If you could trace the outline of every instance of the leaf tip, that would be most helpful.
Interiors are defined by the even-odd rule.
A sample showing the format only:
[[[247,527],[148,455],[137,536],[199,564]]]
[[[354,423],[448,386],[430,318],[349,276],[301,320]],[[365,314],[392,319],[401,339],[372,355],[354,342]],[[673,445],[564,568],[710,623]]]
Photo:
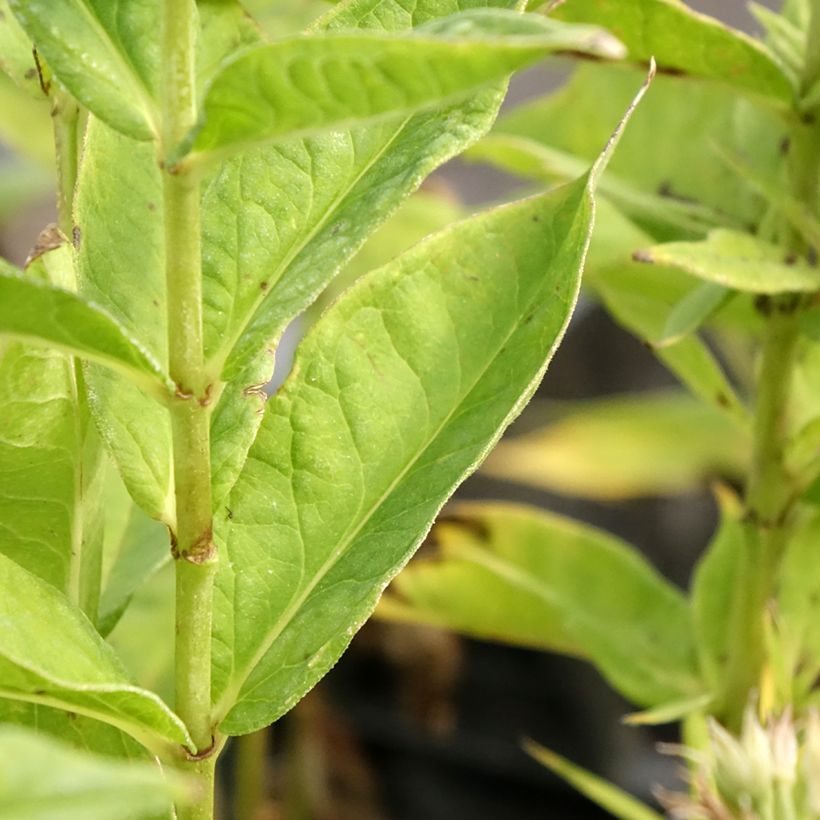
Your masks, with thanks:
[[[606,168],[616,147],[620,140],[626,127],[644,96],[651,85],[657,73],[657,65],[654,57],[650,57],[647,76],[610,137],[600,156],[593,166],[590,172],[590,184],[594,188],[603,172]]]

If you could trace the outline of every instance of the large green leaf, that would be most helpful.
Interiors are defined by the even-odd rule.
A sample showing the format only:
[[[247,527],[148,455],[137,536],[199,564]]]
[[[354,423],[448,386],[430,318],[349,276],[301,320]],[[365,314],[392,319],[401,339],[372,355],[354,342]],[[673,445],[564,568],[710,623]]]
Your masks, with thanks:
[[[571,0],[557,7],[551,15],[563,20],[582,23],[593,22],[610,30],[628,47],[630,59],[646,61],[653,57],[657,60],[661,71],[665,69],[695,77],[717,80],[750,94],[764,96],[782,104],[790,104],[795,96],[795,89],[787,73],[769,50],[761,43],[713,18],[696,12],[678,0],[632,0],[628,3],[618,0]]]
[[[137,139],[153,139],[158,133],[158,113],[155,99],[158,82],[160,17],[158,4],[149,0],[9,0],[10,6],[51,70],[73,95],[91,111],[114,128]]]
[[[216,531],[222,553],[216,601],[214,690],[222,731],[238,735],[266,725],[292,706],[333,664],[376,603],[381,590],[413,552],[445,499],[482,458],[534,390],[569,317],[575,298],[592,219],[590,176],[554,192],[480,215],[441,233],[357,282],[322,318],[300,346],[290,379],[268,403],[262,426]]]
[[[196,783],[172,771],[164,771],[155,763],[127,763],[80,751],[34,732],[17,727],[3,726],[0,730],[0,757],[4,761],[0,773],[0,815],[6,820],[147,820],[171,809],[174,802],[183,804],[193,799]]]
[[[498,9],[478,9],[449,17],[407,33],[337,32],[312,33],[276,41],[242,52],[215,76],[203,100],[203,119],[187,144],[197,152],[234,150],[289,137],[308,136],[330,129],[344,129],[390,117],[406,117],[423,110],[460,100],[483,85],[497,81],[557,50],[572,50],[615,59],[623,54],[620,44],[599,28],[569,26],[534,15],[523,15]]]
[[[820,272],[806,262],[795,257],[783,248],[769,243],[748,234],[724,229],[717,229],[709,233],[708,239],[698,242],[672,242],[640,250],[635,257],[638,261],[676,268],[701,279],[741,291],[764,294],[775,294],[789,292],[813,292],[820,289]]]
[[[597,400],[567,406],[557,421],[522,435],[504,440],[490,456],[483,469],[489,475],[535,486],[554,492],[610,500],[649,495],[665,495],[693,490],[718,474],[737,479],[744,474],[748,459],[749,439],[719,411],[682,393],[663,392]]]
[[[42,346],[57,348],[64,352],[96,361],[123,373],[146,391],[161,397],[173,395],[172,384],[155,360],[105,311],[72,292],[28,278],[0,273],[0,335],[9,336]]]
[[[667,215],[681,205],[684,213],[721,219],[727,228],[756,222],[766,209],[760,197],[750,196],[746,183],[726,165],[718,152],[741,156],[762,173],[777,174],[783,161],[780,149],[785,132],[785,124],[770,111],[760,109],[725,88],[704,83],[686,83],[675,77],[658,76],[627,131],[602,182],[602,193],[618,187],[611,199],[658,240],[682,238],[678,229],[671,233]],[[573,157],[591,162],[613,122],[630,98],[640,74],[619,66],[584,64],[575,69],[569,81],[553,93],[518,106],[498,121],[491,138],[520,138]],[[633,199],[635,192],[670,202],[655,215]],[[496,161],[490,150],[483,152],[483,160],[505,164],[504,153]],[[627,186],[633,201],[625,202],[623,186]]]
[[[114,652],[100,637],[89,621],[55,589],[4,556],[0,556],[0,697],[57,707],[101,720],[121,729],[155,752],[166,749],[168,745],[191,744],[186,729],[178,718],[156,695],[131,684]]]
[[[689,612],[684,596],[667,582],[628,545],[592,527],[529,507],[490,502],[459,504],[433,532],[439,551],[411,563],[394,581],[379,610],[382,615],[399,620],[420,621],[450,627],[475,636],[577,655],[594,663],[614,687],[637,704],[653,706],[700,692]]]

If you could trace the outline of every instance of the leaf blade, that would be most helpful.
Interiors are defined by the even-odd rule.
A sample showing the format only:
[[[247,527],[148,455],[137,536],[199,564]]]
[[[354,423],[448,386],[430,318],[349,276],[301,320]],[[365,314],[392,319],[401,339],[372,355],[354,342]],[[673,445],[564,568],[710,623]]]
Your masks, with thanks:
[[[407,117],[426,108],[449,104],[490,82],[497,81],[554,50],[570,48],[608,56],[618,56],[621,50],[615,41],[599,29],[576,29],[533,16],[529,18],[495,9],[483,9],[436,21],[437,30],[447,32],[448,22],[459,37],[437,36],[417,29],[411,34],[341,33],[332,32],[309,34],[264,45],[241,53],[214,78],[204,98],[204,120],[190,140],[192,149],[202,152],[234,149],[290,137],[303,137],[334,128],[347,128],[389,117]]]
[[[234,606],[220,617],[217,644],[230,650],[215,660],[215,685],[223,731],[241,733],[266,722],[292,705],[337,657],[374,604],[380,588],[406,559],[453,486],[485,451],[533,388],[567,320],[574,299],[591,217],[586,180],[555,193],[493,212],[444,232],[380,271],[363,278],[323,318],[300,348],[294,376],[268,404],[260,432],[229,503],[232,515],[221,538],[228,555],[220,570],[219,585],[226,600],[234,597]],[[309,492],[310,482],[300,491],[272,465],[290,463],[291,446],[300,460],[318,458],[312,448],[333,442],[321,459],[335,458],[347,486],[327,493],[322,505],[335,508],[333,531],[321,535],[308,520],[300,525],[309,529],[295,541],[290,536],[279,558],[260,549],[261,521],[271,516],[253,490],[265,483],[285,517],[276,531],[299,533],[291,492]],[[358,372],[373,396],[399,390],[388,403],[412,404],[420,413],[427,404],[426,389],[436,398],[426,429],[406,432],[410,448],[389,454],[393,421],[364,417],[367,407],[306,399],[317,392],[311,382],[325,383],[316,351],[338,349],[351,370],[345,379]],[[438,387],[430,382],[437,367],[451,371],[469,337],[475,345],[486,330],[486,298],[510,306],[507,283],[520,276],[535,318],[521,330],[524,317],[515,312],[485,345],[487,360],[472,360],[461,377],[454,373]],[[262,597],[284,602],[277,613],[258,614],[242,574],[229,568],[258,564],[257,578],[276,586],[285,553],[298,560],[300,538],[317,539],[304,581],[299,581],[298,563],[281,581],[285,586]],[[356,555],[391,517],[397,519],[410,518],[378,560],[380,582],[341,581],[363,558]],[[538,338],[516,386],[498,387],[500,395],[477,397],[489,381],[495,382],[505,359],[498,351],[507,335],[517,350],[523,337]],[[481,434],[459,454],[458,434],[449,421],[462,413],[476,415],[468,407],[472,402],[495,403],[490,419],[475,423]],[[553,253],[555,301],[539,306],[531,303],[542,287],[543,267],[523,257],[521,245],[546,259]],[[307,610],[315,621],[306,660],[290,670],[284,659],[300,641],[296,625],[305,627]],[[486,265],[490,241],[496,246],[491,256],[500,269],[483,288],[464,278],[464,265]],[[343,625],[326,617],[338,583],[354,590]],[[408,317],[426,329],[372,328],[369,321],[379,315]],[[454,298],[467,301],[461,338],[445,307]],[[299,430],[325,429],[343,423],[355,438],[342,441],[328,433],[300,436]],[[429,486],[438,460],[453,465],[436,476],[434,493],[413,483],[422,472]],[[244,636],[240,624],[261,617],[267,628],[258,635]],[[419,497],[418,508],[401,513],[401,486],[407,476],[404,492]],[[547,225],[555,218],[559,241],[555,246],[533,217]],[[445,262],[455,244],[468,250],[462,262]],[[253,694],[259,686],[276,692],[263,702]],[[353,465],[372,459],[375,466],[361,475]],[[438,283],[436,269],[441,264],[454,271]],[[391,345],[395,333],[407,346],[400,355]],[[446,354],[422,339],[436,334]],[[464,377],[464,394],[448,395]],[[416,308],[427,300],[426,323]],[[436,323],[430,324],[432,304],[438,305]],[[386,373],[395,373],[390,388],[384,380]],[[504,243],[505,254],[498,254],[498,242]]]

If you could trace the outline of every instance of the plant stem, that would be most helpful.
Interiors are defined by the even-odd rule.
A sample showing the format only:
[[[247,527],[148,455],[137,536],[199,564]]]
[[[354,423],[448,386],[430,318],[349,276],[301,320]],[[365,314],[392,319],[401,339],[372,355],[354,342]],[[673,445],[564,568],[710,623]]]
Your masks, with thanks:
[[[198,178],[165,165],[163,178],[168,326],[169,372],[177,387],[177,399],[171,408],[176,514],[174,555],[176,559],[176,638],[175,683],[177,712],[188,727],[197,753],[207,752],[214,745],[211,712],[211,634],[213,591],[216,557],[212,535],[212,506],[211,502],[209,389],[203,368],[200,199]],[[163,0],[163,38],[164,72],[162,155],[167,157],[194,123],[196,118],[194,63],[196,7],[194,0]],[[190,767],[206,777],[206,793],[196,805],[179,811],[180,820],[212,818],[214,754],[203,760],[190,761]]]
[[[237,744],[234,771],[234,816],[240,820],[254,820],[258,817],[264,796],[265,772],[270,728],[265,728],[235,739]]]
[[[787,412],[794,357],[798,335],[798,325],[788,310],[790,302],[773,302],[762,354],[754,422],[754,449],[745,502],[744,547],[730,626],[730,648],[721,710],[728,727],[739,729],[750,693],[758,686],[764,662],[764,614],[767,603],[773,592],[777,569],[787,539],[788,515],[792,502],[791,482],[784,466],[784,448],[787,432]]]
[[[78,132],[79,110],[77,103],[69,94],[63,91],[54,91],[51,114],[52,118],[57,166],[58,208],[58,225],[64,236],[71,240],[73,228],[73,200],[77,177],[79,150],[79,136]]]

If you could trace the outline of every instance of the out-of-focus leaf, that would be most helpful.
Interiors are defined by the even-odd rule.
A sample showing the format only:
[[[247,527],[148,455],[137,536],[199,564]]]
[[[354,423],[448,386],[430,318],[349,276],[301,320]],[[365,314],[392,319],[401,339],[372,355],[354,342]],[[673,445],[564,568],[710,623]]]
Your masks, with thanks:
[[[16,153],[53,175],[54,155],[54,147],[49,107],[45,99],[39,100],[33,98],[14,85],[8,77],[0,72],[0,110],[4,113],[0,120],[0,141]]]
[[[732,603],[737,587],[737,579],[744,547],[742,527],[740,519],[742,514],[741,503],[728,489],[720,488],[717,495],[721,517],[719,529],[696,566],[692,579],[691,596],[695,638],[700,666],[704,678],[713,689],[718,687],[724,679],[724,668],[728,657]]]
[[[718,310],[731,298],[733,292],[722,285],[711,282],[707,282],[694,289],[675,306],[667,318],[661,337],[655,344],[659,347],[664,347],[679,342],[685,337],[695,332]]]
[[[172,771],[164,771],[155,763],[127,763],[77,750],[68,745],[19,727],[0,726],[0,812],[4,820],[147,820],[171,809],[173,803],[184,804],[194,799],[196,783]]]
[[[664,820],[660,815],[624,791],[599,777],[579,767],[552,751],[532,741],[525,741],[525,750],[539,762],[559,776],[594,803],[619,820]]]
[[[533,508],[499,503],[477,502],[459,505],[433,531],[440,550],[432,557],[420,556],[397,577],[380,605],[379,614],[392,619],[427,622],[458,629],[471,635],[578,655],[591,661],[615,688],[634,702],[649,707],[701,694],[688,606],[682,594],[660,576],[628,544],[592,527]]]
[[[598,201],[598,217],[586,271],[586,281],[616,320],[650,346],[662,336],[666,318],[674,308],[693,289],[691,278],[674,269],[655,269],[632,261],[631,256],[647,235],[605,201]],[[748,423],[748,414],[717,360],[702,340],[695,336],[689,336],[675,344],[655,350],[656,355],[696,396],[725,413],[743,427]]]
[[[619,43],[599,28],[561,24],[536,15],[525,15],[501,9],[474,9],[445,18],[408,33],[344,32],[317,32],[279,40],[241,52],[214,77],[204,97],[202,119],[180,150],[182,157],[191,149],[198,152],[231,151],[292,137],[307,137],[332,129],[345,129],[378,121],[388,117],[406,117],[427,109],[458,101],[484,85],[501,79],[557,50],[572,50],[616,59],[624,53]]]
[[[666,703],[648,710],[632,713],[623,718],[623,723],[633,726],[652,726],[678,722],[696,713],[701,713],[708,708],[714,697],[708,693],[691,698]]]
[[[45,197],[53,191],[53,180],[52,176],[36,165],[21,158],[10,160],[0,162],[0,223],[12,215],[18,214],[36,201]]]
[[[723,229],[715,229],[706,240],[699,242],[676,242],[659,245],[638,252],[635,257],[638,261],[676,268],[706,281],[745,292],[768,294],[791,292],[813,292],[820,289],[820,271],[799,259],[793,258],[782,248],[744,233]]]
[[[652,225],[657,231],[699,236],[716,226],[725,224],[729,217],[704,205],[640,189],[609,171],[601,180],[598,193],[608,198],[624,212],[643,224]],[[564,152],[527,137],[493,132],[468,150],[463,157],[468,160],[485,161],[511,173],[549,183],[571,179],[582,173],[587,163],[581,157]]]
[[[814,511],[802,523],[790,540],[780,568],[777,597],[778,608],[777,625],[785,640],[793,645],[794,664],[791,670],[794,686],[794,694],[804,696],[813,688],[820,669],[820,570],[817,559],[817,546],[820,541],[820,514]]]
[[[728,89],[704,83],[694,84],[659,75],[630,125],[607,172],[618,181],[651,196],[658,196],[717,216],[726,215],[725,227],[755,223],[766,210],[762,199],[749,195],[748,185],[727,167],[718,152],[740,156],[761,173],[772,175],[778,172],[782,163],[781,144],[786,132],[781,118],[739,97]],[[620,67],[584,63],[575,69],[570,80],[558,90],[514,109],[498,121],[492,135],[526,138],[551,148],[589,161],[595,155],[612,122],[627,103],[638,80],[638,72]],[[650,215],[632,216],[659,241],[681,238],[679,232],[672,233]],[[568,0],[566,8],[577,1]]]
[[[790,105],[794,98],[796,89],[788,74],[770,51],[759,41],[711,17],[698,13],[679,0],[630,0],[629,4],[620,0],[570,0],[555,9],[551,16],[571,22],[585,23],[594,22],[609,29],[627,46],[630,59],[644,61],[655,58],[661,70],[667,69],[695,77],[716,80],[748,94],[764,96],[779,104]]]
[[[126,732],[150,749],[156,751],[181,744],[191,746],[187,731],[177,716],[153,693],[131,684],[119,660],[78,608],[72,606],[59,591],[0,554],[0,697],[53,706],[108,722]]]
[[[803,67],[807,43],[807,29],[798,27],[781,12],[776,12],[758,2],[748,2],[748,9],[763,29],[765,33],[765,41],[784,67],[788,70],[795,86]]]
[[[606,500],[616,500],[639,496],[666,495],[689,491],[703,485],[714,476],[740,477],[748,462],[749,443],[747,437],[720,412],[683,393],[663,392],[592,400],[568,406],[558,420],[526,434],[504,439],[488,458],[483,468],[485,474],[534,486],[554,492]]]
[[[9,7],[8,0],[0,0],[0,67],[24,92],[37,99],[43,99],[44,93],[40,86],[40,80],[35,62],[32,43],[17,21]]]
[[[83,105],[115,129],[136,139],[149,140],[159,133],[156,94],[159,78],[160,15],[157,3],[137,0],[124,4],[102,0],[9,0],[9,4],[23,27],[56,76]]]

